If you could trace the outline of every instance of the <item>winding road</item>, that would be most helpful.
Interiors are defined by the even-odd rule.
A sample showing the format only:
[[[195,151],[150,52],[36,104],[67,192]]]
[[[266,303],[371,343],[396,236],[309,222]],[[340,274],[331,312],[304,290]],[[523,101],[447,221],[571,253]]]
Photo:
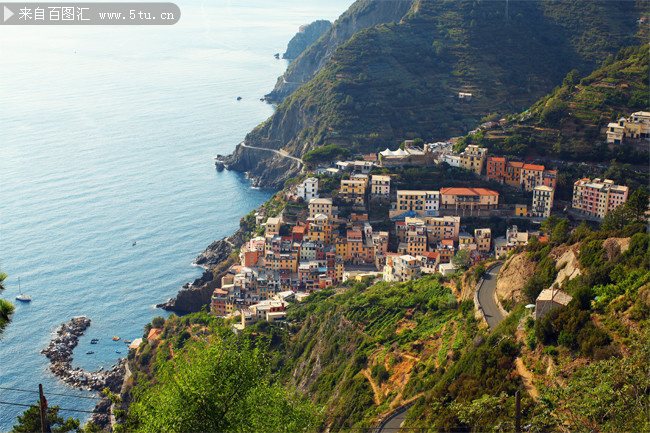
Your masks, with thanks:
[[[272,152],[277,154],[283,157],[295,160],[296,161],[302,165],[303,164],[302,160],[289,154],[286,151],[282,150],[272,149],[253,146],[248,145],[243,142],[239,144],[243,147],[260,150]]]
[[[497,275],[503,264],[499,264],[485,274],[478,288],[478,301],[479,305],[483,310],[485,318],[490,329],[494,329],[504,318],[500,310],[496,304],[494,294],[496,289],[497,279]]]

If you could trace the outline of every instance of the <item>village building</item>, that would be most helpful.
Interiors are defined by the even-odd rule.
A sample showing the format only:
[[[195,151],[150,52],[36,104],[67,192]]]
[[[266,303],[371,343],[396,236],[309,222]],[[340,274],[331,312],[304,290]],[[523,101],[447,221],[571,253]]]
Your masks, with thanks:
[[[483,188],[462,188],[452,187],[450,188],[442,188],[440,191],[441,200],[440,205],[440,209],[451,209],[456,211],[461,210],[483,210],[496,209],[498,206],[498,200],[499,196],[498,192]]]
[[[506,174],[506,159],[503,157],[492,156],[487,158],[486,173],[486,179],[502,182],[505,180]]]
[[[295,189],[296,193],[296,196],[300,197],[307,203],[314,199],[319,197],[318,190],[318,178],[309,178],[306,179],[301,183],[297,185]]]
[[[390,193],[390,176],[378,175],[371,175],[371,195],[377,197],[389,197]]]
[[[341,187],[339,193],[339,197],[345,202],[353,204],[354,206],[361,207],[365,206],[365,197],[367,185],[367,179],[350,179],[341,181]]]
[[[460,230],[460,222],[461,218],[457,216],[443,216],[441,217],[426,217],[424,220],[428,235],[428,240],[431,245],[444,239],[450,239],[458,242]]]
[[[460,155],[460,167],[466,170],[471,171],[478,175],[482,173],[483,169],[487,156],[487,148],[482,148],[477,145],[468,145],[464,151]]]
[[[537,298],[535,302],[535,319],[538,320],[545,316],[547,313],[556,308],[565,307],[571,302],[572,296],[561,290],[556,288],[550,288],[542,291]]]
[[[474,229],[474,241],[477,246],[477,250],[482,253],[488,253],[491,249],[491,229],[487,228],[480,229]]]
[[[332,218],[333,214],[333,209],[332,200],[328,198],[319,198],[309,201],[309,217],[312,218],[319,214],[327,216],[328,218]]]
[[[606,134],[607,136],[606,143],[617,145],[622,144],[627,140],[631,140],[646,139],[650,138],[650,112],[639,111],[634,113],[628,118],[623,117],[618,120],[618,122],[612,122],[607,125]]]
[[[544,218],[549,218],[553,204],[554,192],[553,188],[543,185],[538,185],[533,190],[533,196],[531,212],[533,217]]]
[[[629,189],[627,186],[615,185],[613,181],[608,179],[602,181],[598,178],[591,180],[586,178],[576,181],[574,184],[572,207],[581,213],[588,216],[601,219],[608,213],[627,201]]]

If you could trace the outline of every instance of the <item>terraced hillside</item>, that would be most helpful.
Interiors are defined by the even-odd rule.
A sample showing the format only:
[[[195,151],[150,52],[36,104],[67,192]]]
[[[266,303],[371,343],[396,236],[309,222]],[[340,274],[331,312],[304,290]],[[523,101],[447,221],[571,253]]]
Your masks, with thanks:
[[[480,118],[492,112],[519,112],[547,93],[573,69],[589,73],[609,55],[614,54],[623,46],[638,42],[641,35],[636,19],[647,10],[648,2],[510,2],[506,10],[506,2],[435,1],[419,0],[399,23],[377,25],[361,31],[336,50],[317,76],[284,100],[273,116],[250,133],[245,140],[251,145],[286,149],[296,157],[322,145],[336,143],[355,150],[374,150],[410,138],[437,139],[462,134],[474,127]],[[472,102],[462,102],[458,97],[459,92],[473,93]]]

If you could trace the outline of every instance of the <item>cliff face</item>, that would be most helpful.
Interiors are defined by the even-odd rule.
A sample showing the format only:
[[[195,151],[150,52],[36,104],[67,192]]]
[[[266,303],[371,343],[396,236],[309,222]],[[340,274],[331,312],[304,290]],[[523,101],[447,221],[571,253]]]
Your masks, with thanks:
[[[224,161],[228,169],[242,172],[246,172],[255,187],[273,188],[277,189],[282,188],[285,180],[300,173],[302,164],[298,158],[293,157],[287,153],[272,150],[280,147],[279,143],[275,146],[269,146],[270,149],[248,147],[242,144],[238,145],[234,153],[226,158]],[[295,125],[291,128],[288,124],[284,134],[289,134],[300,126]]]
[[[272,92],[264,97],[268,100],[277,103],[281,102],[301,85],[312,79],[325,65],[335,50],[349,40],[355,33],[378,24],[398,21],[410,10],[414,0],[396,0],[392,1],[378,0],[357,0],[319,39],[312,44],[307,45],[296,59],[288,68],[284,75],[279,78]]]
[[[287,49],[283,56],[284,59],[295,59],[307,49],[311,45],[317,41],[325,32],[331,28],[332,24],[329,20],[317,20],[303,27],[300,32],[293,37],[288,44]]]

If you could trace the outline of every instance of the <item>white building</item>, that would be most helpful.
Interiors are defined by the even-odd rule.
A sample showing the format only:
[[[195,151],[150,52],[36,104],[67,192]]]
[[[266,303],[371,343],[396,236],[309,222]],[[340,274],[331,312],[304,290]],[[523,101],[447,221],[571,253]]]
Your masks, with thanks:
[[[553,309],[561,307],[566,307],[572,299],[572,296],[556,288],[544,289],[537,298],[535,304],[536,305],[535,312],[535,318],[536,320],[541,318]]]
[[[443,155],[442,154],[441,160],[454,167],[460,167],[461,161],[460,155],[453,153],[447,153]]]
[[[425,200],[425,216],[438,216],[439,212],[440,198],[440,191],[426,191]]]
[[[303,198],[306,203],[309,203],[312,199],[319,198],[318,189],[318,178],[307,178],[300,184],[296,186],[296,195]]]
[[[550,216],[551,211],[553,203],[554,195],[554,191],[551,187],[543,185],[537,185],[533,190],[533,196],[532,207],[531,212],[534,217],[547,218]]]

